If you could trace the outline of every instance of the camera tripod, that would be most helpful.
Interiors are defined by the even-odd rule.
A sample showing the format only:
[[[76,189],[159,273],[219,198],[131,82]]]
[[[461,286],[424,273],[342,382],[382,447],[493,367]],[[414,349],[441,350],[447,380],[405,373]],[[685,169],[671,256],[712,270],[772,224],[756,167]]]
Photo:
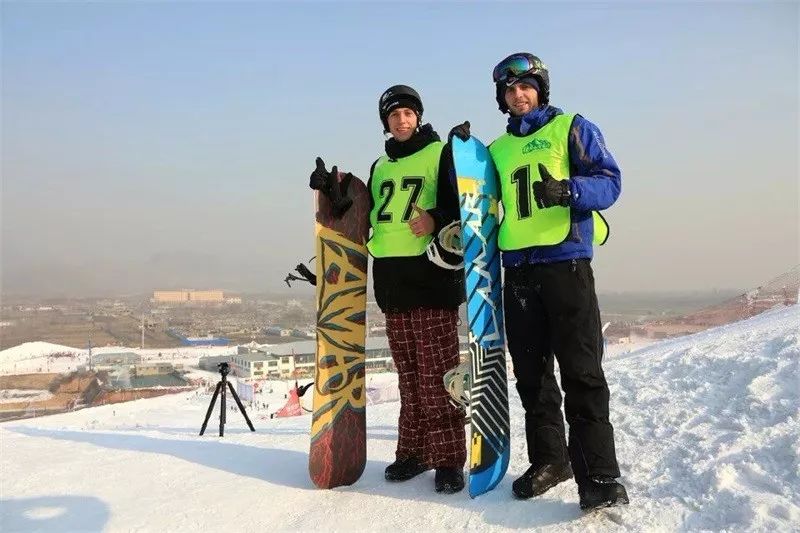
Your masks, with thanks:
[[[226,384],[229,389],[251,431],[255,431],[254,427],[246,413],[245,409],[231,383],[227,381],[227,375],[229,371],[228,363],[224,362],[218,364],[219,371],[221,375],[221,379],[217,384],[200,431],[201,437],[204,433],[218,396],[221,391],[220,417],[219,434],[220,437],[224,436],[224,426],[226,422]]]

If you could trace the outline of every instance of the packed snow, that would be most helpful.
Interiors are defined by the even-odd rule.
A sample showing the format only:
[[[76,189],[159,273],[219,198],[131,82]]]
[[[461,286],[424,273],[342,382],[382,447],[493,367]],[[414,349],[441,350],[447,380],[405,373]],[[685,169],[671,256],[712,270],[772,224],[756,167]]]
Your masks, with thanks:
[[[88,364],[90,350],[83,348],[77,348],[38,341],[24,343],[20,345],[0,351],[0,374],[47,373],[58,373],[74,371]],[[109,353],[134,352],[140,355],[143,361],[168,362],[175,364],[197,365],[199,357],[233,355],[238,351],[236,346],[219,347],[209,346],[142,349],[117,346],[92,347],[92,355]]]
[[[46,390],[34,390],[2,389],[0,392],[0,403],[36,402],[45,401],[53,397],[53,394]]]
[[[612,394],[611,413],[622,477],[631,498],[631,505],[584,514],[578,508],[575,483],[569,481],[532,500],[518,501],[511,496],[511,482],[527,468],[522,411],[516,391],[511,382],[512,456],[508,474],[494,491],[471,500],[466,490],[454,495],[436,494],[434,490],[431,471],[407,482],[391,484],[383,480],[383,470],[394,458],[399,402],[382,403],[368,407],[368,464],[357,484],[332,490],[316,490],[307,474],[310,415],[270,419],[267,410],[253,410],[250,414],[257,431],[251,434],[239,412],[228,412],[225,437],[218,437],[218,407],[204,437],[197,436],[211,397],[205,390],[80,410],[65,414],[0,424],[0,531],[433,531],[456,530],[499,531],[537,528],[545,531],[666,530],[796,531],[800,520],[800,407],[798,396],[800,349],[800,306],[769,311],[742,322],[607,357],[605,367]],[[284,400],[288,384],[281,383],[262,393],[277,408]],[[395,378],[391,374],[367,375],[383,387]]]

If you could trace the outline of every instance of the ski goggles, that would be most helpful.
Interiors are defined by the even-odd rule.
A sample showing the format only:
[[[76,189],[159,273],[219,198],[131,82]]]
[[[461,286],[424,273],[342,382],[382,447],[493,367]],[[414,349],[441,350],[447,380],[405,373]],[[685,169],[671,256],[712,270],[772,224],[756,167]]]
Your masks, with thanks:
[[[537,69],[541,68],[541,64],[533,61],[528,57],[523,55],[512,55],[502,61],[494,68],[493,75],[493,79],[495,83],[507,81],[510,78],[518,78]]]

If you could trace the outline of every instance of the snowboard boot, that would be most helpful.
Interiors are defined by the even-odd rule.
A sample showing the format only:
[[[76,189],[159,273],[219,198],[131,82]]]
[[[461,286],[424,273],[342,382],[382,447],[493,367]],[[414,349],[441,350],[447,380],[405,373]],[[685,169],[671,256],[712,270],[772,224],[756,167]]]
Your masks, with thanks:
[[[547,464],[540,466],[532,466],[520,477],[513,482],[512,487],[512,491],[517,498],[526,499],[543,494],[548,490],[558,484],[572,478],[573,473],[569,463],[564,463],[560,464]]]
[[[592,476],[589,480],[579,484],[579,496],[580,508],[585,511],[590,511],[598,508],[614,506],[624,504],[629,504],[629,499],[625,487],[610,476]]]
[[[464,487],[465,483],[462,469],[453,467],[441,467],[436,468],[435,477],[435,491],[450,494],[461,491]]]
[[[426,471],[430,468],[417,458],[413,456],[399,459],[385,468],[385,479],[389,481],[404,481],[409,480]]]

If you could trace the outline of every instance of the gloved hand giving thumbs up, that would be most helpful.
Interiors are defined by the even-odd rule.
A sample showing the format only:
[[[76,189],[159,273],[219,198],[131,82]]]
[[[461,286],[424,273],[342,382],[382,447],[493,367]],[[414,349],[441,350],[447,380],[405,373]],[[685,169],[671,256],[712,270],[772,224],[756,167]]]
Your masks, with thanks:
[[[556,206],[568,207],[570,204],[570,186],[569,179],[557,180],[551,175],[544,164],[539,163],[538,167],[541,178],[541,181],[535,181],[532,186],[534,198],[537,206],[541,209]]]

